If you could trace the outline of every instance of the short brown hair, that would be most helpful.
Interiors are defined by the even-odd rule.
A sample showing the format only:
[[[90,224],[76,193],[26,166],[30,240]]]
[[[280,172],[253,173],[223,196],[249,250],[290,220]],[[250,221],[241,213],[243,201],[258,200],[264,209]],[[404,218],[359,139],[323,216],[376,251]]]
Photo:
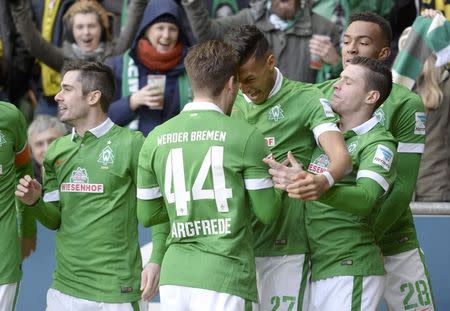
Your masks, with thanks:
[[[351,61],[351,65],[357,65],[361,66],[365,68],[365,75],[364,80],[366,91],[370,91],[375,90],[380,93],[380,97],[377,102],[374,108],[377,109],[388,97],[392,89],[392,74],[390,68],[382,61],[365,57],[355,56]]]
[[[89,62],[81,60],[76,60],[65,65],[62,71],[62,75],[69,71],[79,71],[78,80],[82,85],[82,92],[83,96],[87,95],[90,92],[97,90],[101,92],[100,103],[102,110],[106,113],[113,99],[115,92],[115,79],[114,74],[110,67],[98,61]]]
[[[214,97],[218,96],[231,76],[237,77],[238,67],[238,54],[231,46],[223,42],[214,40],[210,40],[196,45],[189,49],[189,51],[184,61],[185,67],[190,80],[195,95],[195,90],[201,90],[206,92]]]

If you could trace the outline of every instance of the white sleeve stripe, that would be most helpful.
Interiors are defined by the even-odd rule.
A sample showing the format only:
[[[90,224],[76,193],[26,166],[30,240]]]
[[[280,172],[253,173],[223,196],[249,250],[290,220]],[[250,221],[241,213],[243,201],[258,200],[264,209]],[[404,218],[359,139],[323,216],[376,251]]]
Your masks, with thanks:
[[[357,174],[357,179],[364,177],[369,178],[375,181],[376,182],[387,192],[389,188],[389,185],[385,178],[383,177],[379,174],[375,172],[368,170],[359,170]]]
[[[424,151],[424,149],[425,145],[420,143],[404,143],[400,142],[398,145],[397,152],[402,153],[418,153],[422,154]]]
[[[18,152],[15,154],[20,154],[25,150],[28,145],[28,144],[26,141],[22,149]]]
[[[273,187],[273,182],[271,178],[264,178],[262,179],[244,179],[245,187],[248,190],[258,190],[265,189]]]
[[[159,187],[155,187],[151,188],[137,188],[137,198],[143,200],[150,200],[162,197],[162,195]]]
[[[59,191],[60,190],[55,190],[53,191],[44,193],[43,201],[46,202],[56,202],[60,200]]]
[[[313,129],[314,136],[316,141],[317,145],[320,146],[319,141],[318,139],[321,134],[325,132],[332,131],[337,132],[341,132],[335,123],[324,123],[319,125],[314,128]]]

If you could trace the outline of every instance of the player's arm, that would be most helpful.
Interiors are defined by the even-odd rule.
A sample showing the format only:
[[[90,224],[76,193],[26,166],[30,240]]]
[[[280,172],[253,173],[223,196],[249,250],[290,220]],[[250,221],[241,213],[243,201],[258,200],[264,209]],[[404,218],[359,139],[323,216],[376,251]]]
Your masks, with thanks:
[[[159,283],[160,271],[162,262],[166,249],[166,241],[170,231],[170,226],[168,222],[162,224],[153,226],[152,229],[152,241],[153,245],[152,252],[150,260],[146,265],[141,274],[141,283],[142,299],[149,300],[153,298],[157,291]]]
[[[27,144],[26,122],[22,114],[16,109],[17,116],[16,120],[11,120],[16,128],[15,134],[16,136],[14,149],[16,153],[14,162],[17,180],[27,175],[33,176],[31,153],[28,143]],[[21,240],[22,258],[24,259],[30,255],[36,248],[36,235],[37,231],[36,224],[36,219],[20,200],[16,200],[16,204],[19,215],[19,225],[20,227],[19,231]]]
[[[395,170],[392,166],[395,155],[395,145],[393,141],[379,141],[365,147],[359,154],[359,164],[355,185],[347,185],[343,184],[334,186],[320,197],[319,201],[344,211],[359,215],[366,216],[370,215],[376,202],[386,193],[388,192],[396,176]],[[290,186],[288,186],[289,195],[293,196],[291,192]]]
[[[133,171],[135,171],[134,177],[137,185],[137,213],[138,221],[146,227],[151,226],[153,222],[158,223],[162,222],[161,224],[152,226],[152,240],[153,246],[150,260],[144,268],[141,274],[141,282],[140,287],[142,300],[151,300],[156,293],[159,285],[160,268],[166,249],[166,240],[169,233],[170,227],[167,214],[162,197],[150,164],[152,160],[152,144],[149,137],[144,143],[143,137],[139,137],[135,145],[137,158],[133,160]]]
[[[253,24],[253,19],[249,9],[244,9],[240,11],[235,15],[223,17],[218,19],[211,19],[209,16],[209,12],[203,0],[182,0],[182,4],[190,23],[193,32],[195,36],[199,41],[203,41],[213,39],[222,39],[224,35],[231,27],[243,24]]]
[[[343,185],[336,185],[323,194],[318,200],[318,201],[343,211],[362,216],[367,216],[371,214],[372,209],[377,201],[385,192],[383,188],[375,181],[369,178],[359,178],[355,186]]]
[[[425,122],[420,118],[425,116],[425,110],[421,98],[417,95],[413,93],[403,93],[408,99],[394,97],[393,100],[399,100],[404,101],[401,106],[400,110],[395,111],[392,132],[398,143],[397,154],[397,160],[395,164],[397,172],[397,178],[391,192],[382,205],[374,225],[374,229],[378,239],[397,221],[409,206],[416,184],[421,157],[424,149],[425,135]]]
[[[330,163],[327,170],[331,175],[334,182],[338,181],[350,171],[351,171],[352,164],[351,159],[349,154],[343,137],[341,132],[335,131],[327,131],[322,133],[318,136],[318,140],[322,148],[330,160]],[[330,184],[328,179],[326,177],[326,183],[322,177],[326,189],[333,185],[333,183]]]
[[[41,198],[42,186],[34,179],[31,176],[27,175],[19,180],[15,194],[18,199],[27,206],[24,208],[29,211],[45,226],[50,229],[54,230],[58,229],[60,225],[61,217],[59,206],[59,194],[58,190],[44,195],[44,199]]]
[[[405,211],[405,207],[409,208],[409,204],[412,198],[416,183],[421,159],[421,154],[413,153],[398,153],[396,163],[397,177],[390,193],[384,202],[375,221],[374,228],[377,238],[381,238],[386,231],[398,220]]]
[[[263,136],[255,129],[248,140],[243,153],[243,157],[244,169],[243,173],[244,177],[244,186],[248,193],[255,216],[263,223],[266,224],[273,222],[277,217],[280,211],[281,205],[281,196],[273,187],[273,182],[267,171],[268,167],[264,164],[263,160],[269,152],[265,144]]]
[[[329,159],[330,163],[326,172],[316,175],[312,175],[298,182],[299,190],[302,195],[302,199],[314,200],[320,197],[320,195],[331,187],[351,170],[352,164],[342,135],[336,124],[338,120],[337,116],[333,111],[329,102],[318,89],[311,92],[310,101],[305,105],[306,109],[305,113],[308,113],[308,125],[312,132],[317,143],[324,151]]]
[[[138,221],[145,227],[148,227],[160,224],[169,221],[168,215],[165,207],[163,198],[159,197],[154,199],[146,199],[145,195],[150,193],[156,189],[148,188],[141,188],[138,189],[137,212]]]
[[[152,161],[150,153],[147,147],[149,144],[145,143],[140,153],[137,176],[137,213],[138,221],[145,227],[157,225],[169,221],[169,219],[162,195],[154,173],[152,169],[148,164]]]
[[[31,153],[28,144],[25,144],[21,151],[17,152],[15,158],[15,164],[17,180],[27,175],[33,176],[31,157]],[[23,203],[19,201],[18,208],[22,216],[21,227],[22,237],[34,237],[36,234],[36,224],[35,219],[28,210],[23,207],[25,207]]]

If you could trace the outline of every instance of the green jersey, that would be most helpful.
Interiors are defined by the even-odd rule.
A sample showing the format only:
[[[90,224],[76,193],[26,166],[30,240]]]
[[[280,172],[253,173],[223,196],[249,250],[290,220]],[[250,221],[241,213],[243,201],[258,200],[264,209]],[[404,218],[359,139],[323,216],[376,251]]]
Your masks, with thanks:
[[[1,236],[0,241],[0,248],[2,251],[2,258],[0,262],[0,284],[14,283],[20,280],[22,273],[21,266],[21,256],[19,236],[19,231],[17,223],[18,217],[16,210],[15,190],[18,182],[18,178],[27,174],[32,176],[31,158],[27,143],[26,122],[23,116],[20,112],[14,105],[4,102],[0,102],[0,232]],[[24,228],[23,233],[28,236],[35,234],[35,227],[29,228]],[[18,202],[20,211],[24,211],[23,219],[27,217],[28,210],[24,209],[23,205]],[[33,226],[32,222],[26,225]]]
[[[250,199],[266,194],[265,200],[258,201],[258,206],[252,205],[256,214],[269,212],[273,220],[279,207],[273,204],[279,200],[266,166],[261,160],[268,154],[262,135],[253,127],[224,115],[218,107],[211,103],[188,103],[180,114],[154,129],[146,139],[139,158],[138,187],[138,196],[139,200],[165,201],[156,207],[156,212],[167,214],[160,220],[170,219],[170,231],[167,241],[167,247],[162,264],[160,285],[175,285],[202,288],[239,296],[249,300],[257,301],[255,266],[252,240]]]
[[[334,191],[338,191],[352,185],[354,193],[361,187],[361,180],[368,179],[378,186],[374,188],[368,188],[364,195],[375,199],[371,206],[360,206],[364,213],[358,214],[348,212],[342,202],[337,204],[331,199],[324,198],[319,201],[306,201],[306,226],[311,255],[313,281],[336,276],[353,275],[365,276],[370,275],[383,275],[385,271],[380,249],[376,244],[375,235],[371,228],[377,213],[377,204],[393,183],[395,178],[395,170],[391,168],[395,157],[396,143],[391,134],[373,118],[344,134],[345,141],[353,162],[353,171],[336,184]],[[313,153],[311,162],[308,167],[308,171],[317,174],[326,171],[330,160],[318,146]],[[364,205],[368,204],[351,197],[347,197],[351,205]],[[335,192],[336,197],[340,194]]]
[[[392,133],[398,144],[398,160],[395,164],[398,177],[392,191],[381,207],[375,226],[375,230],[380,239],[379,243],[384,255],[393,255],[419,247],[412,215],[409,206],[416,182],[421,156],[424,150],[425,130],[425,111],[420,97],[405,87],[394,83],[390,96],[375,113],[381,124]],[[333,91],[332,84],[337,80],[332,80],[316,85],[330,98]]]
[[[289,80],[283,77],[277,69],[277,76],[275,84],[269,97],[264,103],[256,105],[250,102],[242,93],[238,94],[231,117],[241,119],[254,126],[262,132],[271,152],[277,161],[284,161],[289,150],[306,168],[309,163],[312,152],[316,145],[316,141],[321,133],[328,131],[338,131],[336,124],[337,119],[329,103],[313,85]],[[285,191],[282,196],[282,207],[280,215],[276,222],[270,225],[264,225],[254,219],[253,228],[255,235],[255,256],[277,256],[307,253],[306,233],[304,227],[304,203],[296,199],[290,199]]]
[[[73,129],[72,134],[55,140],[49,147],[44,163],[44,195],[43,200],[46,204],[37,205],[36,214],[40,221],[48,226],[48,217],[52,207],[56,207],[61,217],[52,221],[51,229],[56,229],[56,267],[53,277],[52,287],[66,294],[88,300],[112,303],[132,302],[140,299],[140,284],[141,260],[138,242],[136,207],[136,186],[138,155],[144,140],[142,134],[119,127],[107,119],[104,123],[88,131],[80,138]]]

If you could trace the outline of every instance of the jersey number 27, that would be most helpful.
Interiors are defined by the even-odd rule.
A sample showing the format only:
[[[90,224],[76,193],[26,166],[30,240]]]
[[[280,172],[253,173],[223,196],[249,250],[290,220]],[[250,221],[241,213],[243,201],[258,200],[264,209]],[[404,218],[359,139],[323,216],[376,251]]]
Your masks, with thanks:
[[[193,184],[191,191],[186,191],[185,174],[183,154],[182,148],[177,148],[171,149],[168,155],[166,163],[164,191],[168,203],[175,203],[177,216],[183,216],[188,215],[187,202],[191,201],[191,192],[192,194],[192,200],[201,200],[210,199],[215,200],[216,207],[219,212],[228,212],[229,210],[227,199],[232,198],[232,189],[225,186],[225,178],[223,164],[223,158],[224,148],[221,146],[211,146],[208,150],[204,158],[199,171]],[[203,189],[210,169],[212,173],[212,179],[213,189]]]

